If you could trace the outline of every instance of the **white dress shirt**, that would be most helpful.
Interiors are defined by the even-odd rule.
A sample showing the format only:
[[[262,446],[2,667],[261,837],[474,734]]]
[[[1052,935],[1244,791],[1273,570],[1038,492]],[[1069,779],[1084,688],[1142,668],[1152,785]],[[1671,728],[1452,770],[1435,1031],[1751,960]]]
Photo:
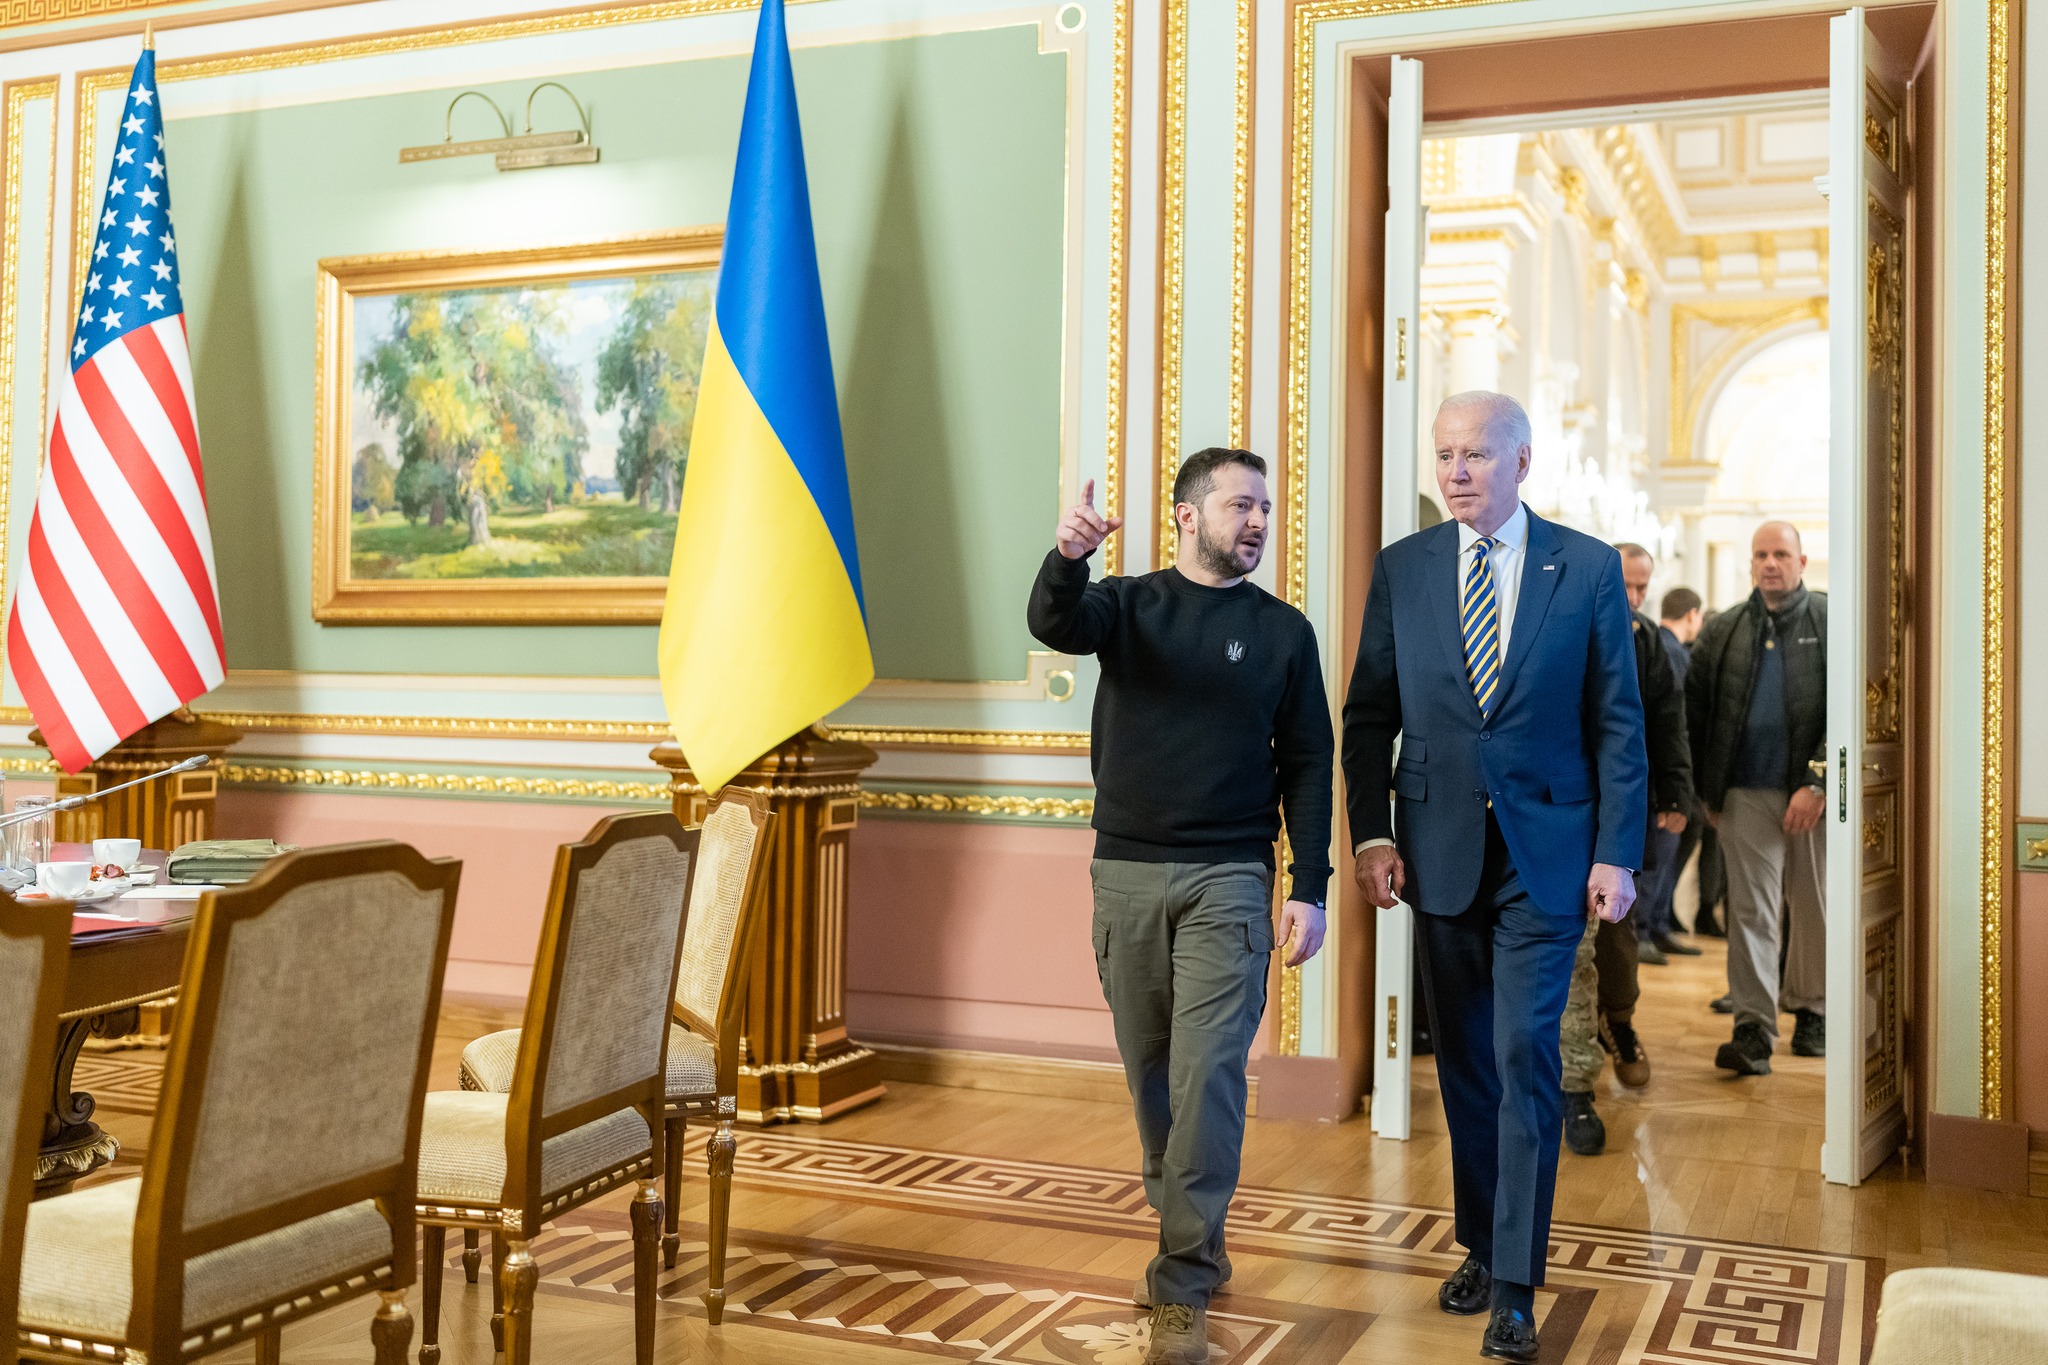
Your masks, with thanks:
[[[1518,502],[1515,512],[1493,535],[1494,542],[1488,557],[1493,576],[1498,620],[1498,648],[1503,668],[1507,656],[1527,548],[1528,516],[1526,506]],[[1454,609],[1461,612],[1466,585],[1478,553],[1479,533],[1467,524],[1458,523],[1459,548]],[[1375,846],[1394,844],[1392,839],[1378,838],[1358,842],[1353,854]]]

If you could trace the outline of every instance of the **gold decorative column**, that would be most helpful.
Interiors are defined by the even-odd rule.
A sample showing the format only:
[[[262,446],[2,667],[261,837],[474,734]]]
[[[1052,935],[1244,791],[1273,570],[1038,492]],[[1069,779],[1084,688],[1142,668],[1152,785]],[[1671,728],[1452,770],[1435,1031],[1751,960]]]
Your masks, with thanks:
[[[765,794],[776,816],[766,868],[769,892],[759,957],[749,970],[738,1081],[740,1119],[747,1123],[822,1122],[882,1097],[879,1057],[847,1036],[844,1013],[850,842],[860,805],[860,773],[875,761],[876,752],[861,744],[829,738],[814,728],[777,747],[733,778],[732,786]],[[701,823],[709,803],[677,746],[663,745],[650,752],[654,761],[669,772],[674,811],[687,824]]]
[[[95,838],[139,837],[144,847],[169,851],[184,843],[213,837],[218,780],[217,768],[211,766],[131,788],[105,801],[95,802],[56,815],[55,839],[62,842],[89,842]],[[130,736],[80,773],[57,775],[55,793],[59,797],[87,795],[166,769],[196,754],[206,753],[215,762],[242,737],[242,732],[180,708]],[[41,731],[32,731],[29,742],[42,745]]]

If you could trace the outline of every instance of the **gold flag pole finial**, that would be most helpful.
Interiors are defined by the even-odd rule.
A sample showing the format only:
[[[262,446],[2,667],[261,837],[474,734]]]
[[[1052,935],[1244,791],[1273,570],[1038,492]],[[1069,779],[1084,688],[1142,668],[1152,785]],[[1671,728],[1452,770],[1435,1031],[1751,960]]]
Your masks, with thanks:
[[[148,51],[154,51],[153,20],[146,20],[143,38],[143,50]]]

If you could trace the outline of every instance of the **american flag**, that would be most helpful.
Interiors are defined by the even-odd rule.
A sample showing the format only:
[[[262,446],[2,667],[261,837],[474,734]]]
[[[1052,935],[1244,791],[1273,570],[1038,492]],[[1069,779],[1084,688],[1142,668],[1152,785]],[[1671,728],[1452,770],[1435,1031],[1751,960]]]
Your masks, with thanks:
[[[29,537],[27,567],[8,620],[6,660],[49,748],[64,769],[74,773],[126,737],[218,685],[224,677],[224,650],[168,187],[152,50],[143,53],[133,72],[86,279]]]

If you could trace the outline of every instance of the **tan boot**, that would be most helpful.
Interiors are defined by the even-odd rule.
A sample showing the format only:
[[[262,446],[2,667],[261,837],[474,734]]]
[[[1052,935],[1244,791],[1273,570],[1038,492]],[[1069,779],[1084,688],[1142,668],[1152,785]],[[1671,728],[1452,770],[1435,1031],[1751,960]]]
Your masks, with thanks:
[[[1632,1010],[1628,1017],[1608,1016],[1601,1018],[1600,1041],[1612,1058],[1616,1078],[1625,1086],[1634,1089],[1643,1089],[1651,1080],[1651,1068],[1648,1056],[1632,1026]]]
[[[1134,1283],[1131,1300],[1135,1307],[1148,1310],[1154,1307],[1149,1288],[1149,1276],[1141,1274]],[[1226,1291],[1233,1277],[1233,1268],[1227,1253],[1220,1253],[1219,1258],[1221,1277],[1216,1289],[1217,1294]]]
[[[1149,1342],[1143,1365],[1205,1365],[1209,1358],[1205,1308],[1188,1305],[1160,1304],[1151,1309]]]

